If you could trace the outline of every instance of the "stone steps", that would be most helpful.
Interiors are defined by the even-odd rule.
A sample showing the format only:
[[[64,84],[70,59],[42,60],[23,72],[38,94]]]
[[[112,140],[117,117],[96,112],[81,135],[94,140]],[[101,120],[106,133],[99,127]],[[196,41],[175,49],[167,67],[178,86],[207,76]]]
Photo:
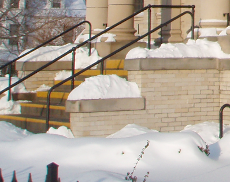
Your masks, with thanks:
[[[46,132],[46,119],[47,97],[48,91],[39,91],[35,93],[25,93],[13,94],[13,98],[16,102],[17,99],[21,106],[21,113],[23,114],[17,115],[0,115],[0,119],[11,122],[17,126],[24,128],[36,133],[41,132]],[[53,90],[50,97],[50,120],[49,125],[56,128],[62,126],[70,127],[69,118],[69,113],[65,112],[66,108],[65,107],[66,101],[71,90],[71,81],[68,81],[59,87]],[[123,70],[124,66],[124,60],[106,60],[105,63],[105,69],[103,74],[109,75],[111,74],[115,74],[119,76],[127,79],[128,73],[126,70]],[[88,77],[100,75],[100,69],[91,69],[93,70],[88,70],[75,78],[74,84],[76,88],[78,86]],[[54,83],[55,84],[59,83],[62,80],[55,80]],[[27,100],[31,102],[20,102],[20,100]],[[81,70],[75,70],[75,74],[76,73]]]

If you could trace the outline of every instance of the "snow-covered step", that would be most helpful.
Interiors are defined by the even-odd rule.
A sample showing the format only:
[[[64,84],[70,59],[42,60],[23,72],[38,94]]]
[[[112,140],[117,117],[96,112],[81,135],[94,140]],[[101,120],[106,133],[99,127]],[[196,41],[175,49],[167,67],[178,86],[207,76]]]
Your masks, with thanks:
[[[23,114],[19,115],[0,115],[0,119],[4,121],[7,121],[17,126],[28,130],[35,133],[46,132],[46,121],[44,117],[36,117],[28,115],[24,115]],[[54,120],[52,119],[49,121],[50,127],[54,127],[57,128],[61,126],[71,127],[70,126],[69,120],[65,119],[58,119]]]

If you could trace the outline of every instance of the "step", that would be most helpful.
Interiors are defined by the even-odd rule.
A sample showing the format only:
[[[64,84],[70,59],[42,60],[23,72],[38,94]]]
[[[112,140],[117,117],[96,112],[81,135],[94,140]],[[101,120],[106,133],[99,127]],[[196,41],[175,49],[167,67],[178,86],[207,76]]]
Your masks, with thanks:
[[[118,60],[120,59],[116,60],[106,60],[105,63],[105,69],[124,69],[124,60]]]
[[[106,75],[116,74],[117,75],[123,77],[121,76],[126,76],[128,75],[128,71],[126,70],[104,70],[103,74]],[[93,70],[88,70],[80,74],[80,75],[91,76],[96,76],[101,74],[101,71],[97,69]],[[76,73],[80,71],[82,70],[75,70],[75,74]]]
[[[68,81],[66,82],[55,89],[55,93],[56,91],[59,92],[71,92],[71,86],[72,82],[70,81]],[[74,88],[75,88],[80,85],[83,81],[74,81]],[[63,80],[55,80],[54,83],[55,85],[61,82]]]
[[[47,106],[46,104],[34,103],[26,103],[22,102],[24,103],[20,103],[21,107],[21,113],[27,115],[31,115],[37,117],[39,116],[46,117],[47,110]],[[69,113],[66,113],[65,110],[65,106],[63,105],[50,105],[50,118],[57,118],[61,119],[61,118],[65,119],[69,119]]]
[[[26,116],[22,114],[20,115],[0,115],[0,118],[1,120],[9,122],[17,126],[27,130],[35,133],[46,132],[46,119],[43,117]],[[50,120],[49,122],[49,126],[57,128],[61,126],[65,126],[69,128],[70,128],[70,125],[69,120],[65,119],[61,119],[57,120]]]
[[[58,92],[52,91],[54,92],[51,92],[50,98],[50,102],[51,104],[54,103],[64,104],[67,98],[68,98],[69,92]],[[48,91],[38,91],[36,97],[37,95],[36,102],[41,102],[45,103],[43,102],[47,103],[47,99]]]

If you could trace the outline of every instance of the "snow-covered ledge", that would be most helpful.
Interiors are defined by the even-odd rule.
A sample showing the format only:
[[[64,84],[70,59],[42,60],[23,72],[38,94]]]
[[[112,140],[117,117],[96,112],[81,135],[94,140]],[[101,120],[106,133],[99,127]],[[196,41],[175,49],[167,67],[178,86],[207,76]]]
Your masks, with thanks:
[[[67,100],[66,103],[66,112],[74,113],[81,112],[85,113],[86,112],[100,112],[119,111],[124,111],[137,110],[141,110],[145,109],[145,99],[141,97],[142,98],[115,98],[105,99],[85,100]]]

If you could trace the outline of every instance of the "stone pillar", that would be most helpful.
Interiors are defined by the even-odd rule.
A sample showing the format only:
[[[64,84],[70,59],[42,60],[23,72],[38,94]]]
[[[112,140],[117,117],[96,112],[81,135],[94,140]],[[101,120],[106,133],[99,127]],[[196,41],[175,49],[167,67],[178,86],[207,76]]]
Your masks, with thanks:
[[[108,6],[108,0],[87,0],[86,3],[86,20],[92,23],[92,27],[93,32],[95,29],[105,29],[107,24]],[[86,30],[88,30],[88,26],[86,26]],[[86,34],[89,31],[85,31]]]
[[[228,13],[230,12],[229,8],[230,10],[229,0],[202,0],[201,3],[201,7],[200,12],[201,16],[201,20],[200,24],[202,28],[208,28],[212,27],[219,28],[217,27],[222,28],[227,26],[227,16],[223,16],[224,13]]]
[[[108,0],[108,26],[110,26],[129,16],[134,13],[134,0]],[[116,41],[124,41],[131,40],[135,39],[134,33],[137,31],[134,28],[134,20],[133,18],[123,23],[112,30],[111,29],[110,33],[116,34],[116,38],[115,36]]]
[[[167,25],[167,26],[163,28],[163,42],[168,42],[172,43],[181,42],[183,41],[183,39],[181,35],[182,34],[181,27],[181,18],[177,18],[179,19],[173,21],[172,23]],[[162,9],[162,23],[163,23],[173,18],[181,13],[181,9],[179,8],[164,8],[166,9]],[[162,0],[162,5],[181,5],[181,0]]]

